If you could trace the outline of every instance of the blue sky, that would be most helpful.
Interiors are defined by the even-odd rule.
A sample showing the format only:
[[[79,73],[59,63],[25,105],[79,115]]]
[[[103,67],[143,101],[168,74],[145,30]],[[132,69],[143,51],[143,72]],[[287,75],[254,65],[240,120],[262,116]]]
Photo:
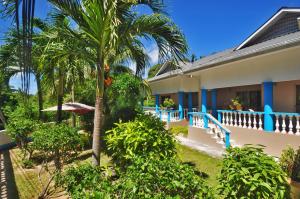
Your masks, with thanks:
[[[277,11],[281,7],[300,7],[300,0],[229,0],[225,1],[221,0],[165,0],[167,6],[167,10],[170,16],[173,20],[180,28],[186,36],[191,53],[195,53],[198,57],[203,55],[207,55],[216,52],[229,48],[237,46]],[[45,0],[37,0],[36,15],[37,16],[44,18],[51,7]],[[2,37],[4,33],[10,25],[9,21],[1,19],[0,22],[0,37]],[[155,47],[150,44],[148,51],[154,63],[157,59],[157,51]],[[12,85],[16,85],[20,82],[18,77],[11,79]],[[35,88],[30,89],[34,92]]]

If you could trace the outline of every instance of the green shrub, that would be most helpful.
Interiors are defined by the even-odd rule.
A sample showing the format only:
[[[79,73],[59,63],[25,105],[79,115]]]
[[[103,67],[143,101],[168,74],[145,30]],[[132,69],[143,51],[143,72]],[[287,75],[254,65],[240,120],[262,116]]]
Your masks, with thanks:
[[[110,195],[113,190],[110,181],[106,177],[102,176],[101,171],[99,167],[94,167],[88,164],[84,164],[77,167],[71,167],[66,170],[63,174],[56,176],[56,183],[61,186],[65,188],[68,193],[70,194],[73,199],[90,198],[106,198]]]
[[[296,153],[294,158],[294,162],[292,172],[291,179],[295,181],[300,182],[300,147],[299,147]]]
[[[21,165],[22,163],[22,167],[29,169],[29,168],[33,168],[34,164],[32,160],[28,159],[24,159],[23,161],[22,159]]]
[[[170,98],[166,98],[163,103],[162,106],[164,108],[174,108],[175,106],[175,105],[174,101]]]
[[[175,135],[177,135],[182,134],[186,136],[187,134],[188,136],[188,127],[186,126],[174,126],[170,128],[171,133]]]
[[[283,171],[287,173],[288,177],[291,177],[292,175],[293,168],[295,159],[295,152],[293,148],[289,146],[287,149],[283,150],[280,158],[279,163]]]
[[[221,194],[226,198],[274,198],[278,198],[283,199],[290,198],[290,188],[288,184],[286,179],[286,175],[280,167],[274,160],[272,157],[270,157],[264,153],[262,148],[259,148],[248,146],[241,148],[232,148],[228,149],[224,157],[222,164],[221,174],[219,177],[219,181],[220,185],[219,189]]]
[[[56,169],[60,170],[64,163],[68,161],[77,155],[77,153],[81,146],[81,141],[80,136],[77,131],[77,129],[71,127],[65,124],[61,124],[57,125],[44,125],[38,130],[33,133],[33,140],[32,147],[36,150],[40,151],[46,159],[49,158],[54,158]]]
[[[128,167],[125,174],[120,179],[116,188],[117,195],[122,196],[122,198],[130,198],[134,199],[145,198],[186,198],[184,199],[193,198],[213,198],[212,192],[203,179],[195,173],[193,167],[179,162],[173,158],[164,160],[137,158],[132,165]]]
[[[121,166],[125,166],[130,163],[133,158],[137,156],[143,156],[147,157],[156,156],[160,158],[160,159],[173,157],[176,153],[175,142],[175,138],[169,131],[164,128],[164,124],[157,118],[153,116],[149,115],[139,115],[134,121],[125,123],[120,123],[116,124],[116,127],[111,130],[106,132],[106,141],[108,152],[111,156],[117,165]]]

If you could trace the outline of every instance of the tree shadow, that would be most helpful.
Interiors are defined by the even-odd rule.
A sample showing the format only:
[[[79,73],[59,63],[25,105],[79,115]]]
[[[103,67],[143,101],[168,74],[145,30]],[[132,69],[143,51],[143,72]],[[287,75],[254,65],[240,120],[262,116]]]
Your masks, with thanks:
[[[0,151],[0,198],[15,199],[19,199],[18,189],[17,188],[11,159],[10,154],[8,150],[4,151]]]
[[[195,170],[195,172],[194,170],[195,174],[205,179],[209,178],[209,175],[207,173],[200,171],[199,171],[195,168],[196,166],[197,165],[193,162],[189,161],[183,163],[186,164],[194,168]]]

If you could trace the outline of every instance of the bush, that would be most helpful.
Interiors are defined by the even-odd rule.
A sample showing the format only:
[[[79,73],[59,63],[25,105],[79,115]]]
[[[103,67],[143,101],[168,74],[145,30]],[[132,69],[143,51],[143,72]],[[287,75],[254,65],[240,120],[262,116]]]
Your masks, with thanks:
[[[221,174],[219,177],[219,181],[220,185],[219,189],[221,194],[226,198],[285,198],[290,198],[290,188],[288,184],[286,179],[286,175],[272,157],[270,157],[264,153],[262,148],[257,148],[249,146],[241,148],[232,148],[228,149],[224,157],[222,165]]]
[[[181,163],[172,158],[164,160],[137,158],[132,165],[128,167],[125,174],[120,179],[116,188],[117,195],[121,196],[124,198],[175,198],[214,198],[211,189],[207,186],[205,182],[201,177],[197,175],[192,167],[186,164]]]
[[[175,105],[174,101],[170,98],[166,98],[163,103],[162,106],[164,108],[174,108],[175,106]]]
[[[36,150],[41,151],[45,158],[54,158],[56,169],[60,170],[61,166],[72,158],[77,155],[77,151],[81,148],[81,141],[80,136],[75,128],[70,127],[65,124],[60,124],[58,125],[44,125],[38,130],[33,133],[33,142],[32,147]]]
[[[125,123],[120,123],[116,124],[116,127],[111,130],[106,132],[106,141],[108,152],[112,157],[115,162],[119,166],[125,166],[130,163],[133,158],[137,156],[142,156],[147,157],[156,156],[160,158],[160,159],[173,157],[176,153],[175,144],[175,138],[169,131],[164,128],[164,124],[157,118],[153,116],[149,115],[139,115],[134,121]]]
[[[279,163],[282,169],[288,176],[289,177],[293,176],[292,175],[293,168],[295,159],[295,152],[293,148],[291,147],[286,148],[288,149],[283,150],[280,158]]]
[[[170,128],[171,133],[175,135],[177,135],[182,134],[186,136],[187,134],[188,136],[188,127],[186,126],[174,126]]]
[[[90,198],[106,198],[112,191],[112,185],[108,179],[101,175],[101,171],[99,167],[94,167],[88,164],[84,164],[77,167],[71,167],[66,170],[63,174],[56,177],[56,183],[66,189],[73,199]]]
[[[292,180],[300,182],[300,147],[299,147],[296,153],[294,158],[294,162],[292,172],[291,178]]]

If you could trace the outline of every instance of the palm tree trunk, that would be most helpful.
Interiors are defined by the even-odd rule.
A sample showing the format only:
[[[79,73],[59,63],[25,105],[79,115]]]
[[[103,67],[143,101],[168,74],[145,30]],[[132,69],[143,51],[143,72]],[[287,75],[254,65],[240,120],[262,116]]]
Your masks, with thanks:
[[[39,114],[39,118],[40,120],[44,120],[43,114],[42,109],[43,111],[43,98],[41,84],[40,73],[38,72],[37,71],[36,76],[37,90],[38,98]]]
[[[74,92],[75,88],[74,81],[72,84],[72,92],[71,90],[72,94],[72,101],[74,104],[75,100],[75,90]],[[72,113],[72,126],[75,127],[76,127],[76,114],[74,113]]]
[[[100,161],[101,145],[101,132],[103,117],[103,101],[104,81],[104,67],[103,61],[99,60],[97,64],[97,80],[96,93],[95,108],[94,123],[93,136],[93,140],[92,151],[93,149],[92,158],[92,162],[93,166],[100,166]]]
[[[57,99],[57,119],[56,123],[58,124],[62,122],[62,106],[63,102],[64,86],[64,79],[63,74],[61,70],[61,69],[58,70],[59,76],[58,86]]]

